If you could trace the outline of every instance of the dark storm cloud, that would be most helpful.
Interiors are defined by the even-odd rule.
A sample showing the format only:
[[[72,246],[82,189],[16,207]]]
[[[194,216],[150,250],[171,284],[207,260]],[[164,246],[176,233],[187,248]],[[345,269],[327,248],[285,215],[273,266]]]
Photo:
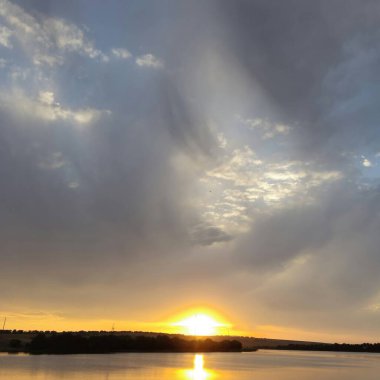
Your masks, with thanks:
[[[379,35],[378,22],[380,11],[379,3],[372,1],[364,1],[359,4],[355,1],[241,1],[227,2],[217,2],[225,26],[226,44],[236,59],[252,80],[259,82],[266,93],[279,109],[282,118],[287,122],[300,124],[298,133],[305,139],[307,149],[321,149],[333,137],[340,148],[339,139],[343,139],[347,145],[353,143],[346,138],[359,138],[363,132],[374,135],[375,124],[370,121],[378,111],[371,95],[367,93],[367,105],[354,97],[360,97],[361,92],[374,91],[372,82],[378,76],[379,66],[379,55],[376,48]],[[348,99],[352,99],[352,104],[344,104]],[[347,134],[347,125],[348,121],[350,130]],[[342,113],[333,117],[334,112]]]
[[[354,1],[321,1],[311,2],[285,1],[242,1],[228,2],[220,1],[215,3],[225,27],[224,32],[226,50],[233,54],[252,82],[258,81],[269,98],[278,108],[280,120],[291,125],[295,132],[292,138],[303,142],[302,157],[306,160],[311,158],[319,160],[319,164],[342,168],[351,181],[359,174],[352,171],[351,163],[341,157],[348,150],[365,153],[369,148],[376,153],[378,137],[377,119],[378,113],[375,80],[379,73],[379,55],[376,48],[379,33],[378,22],[380,15],[380,8],[378,2],[364,1],[359,5]],[[354,187],[348,186],[347,191],[356,191]],[[377,204],[377,198],[372,200]]]
[[[317,2],[238,1],[215,3],[224,26],[225,51],[239,63],[252,84],[259,83],[262,90],[275,106],[275,119],[292,126],[295,151],[293,156],[321,167],[339,169],[345,177],[341,185],[329,187],[327,191],[317,191],[315,205],[298,204],[267,214],[256,216],[249,232],[236,240],[234,248],[236,263],[244,264],[244,270],[258,275],[267,272],[268,276],[256,294],[262,304],[270,304],[270,310],[283,308],[291,319],[297,310],[310,307],[314,310],[320,308],[326,311],[335,307],[364,310],[379,295],[380,283],[375,273],[380,266],[380,257],[376,249],[378,245],[378,212],[380,205],[375,177],[368,181],[371,190],[363,190],[362,182],[366,182],[359,158],[363,154],[378,152],[379,132],[378,123],[379,113],[376,79],[379,75],[379,61],[378,46],[380,8],[378,3],[370,1],[359,3],[351,1]],[[302,261],[304,257],[311,257],[298,269],[291,269],[298,258]],[[338,317],[335,313],[330,322]]]

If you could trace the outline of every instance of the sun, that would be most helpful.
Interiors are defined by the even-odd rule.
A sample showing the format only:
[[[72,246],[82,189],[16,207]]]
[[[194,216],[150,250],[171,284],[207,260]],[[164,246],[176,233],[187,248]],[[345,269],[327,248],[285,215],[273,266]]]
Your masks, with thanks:
[[[209,336],[217,334],[218,330],[222,327],[226,327],[226,325],[217,321],[212,317],[206,314],[202,313],[198,313],[190,316],[174,324],[175,326],[179,326],[185,329],[186,333],[190,335],[199,336]]]

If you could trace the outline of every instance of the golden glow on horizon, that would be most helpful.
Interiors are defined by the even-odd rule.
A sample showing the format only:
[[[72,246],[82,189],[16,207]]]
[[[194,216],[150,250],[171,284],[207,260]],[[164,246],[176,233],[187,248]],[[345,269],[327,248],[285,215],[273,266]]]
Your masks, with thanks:
[[[200,336],[208,336],[220,334],[220,335],[225,334],[225,330],[231,325],[223,323],[218,321],[215,317],[206,312],[197,312],[189,315],[177,322],[172,323],[172,326],[176,326],[181,328],[183,330],[181,332],[189,335]]]
[[[204,314],[211,317],[221,324],[215,327],[216,335],[247,336],[262,338],[292,340],[333,342],[342,343],[347,342],[361,344],[364,340],[374,344],[378,341],[375,335],[370,338],[365,335],[353,334],[345,333],[341,331],[312,331],[299,328],[291,328],[287,326],[263,324],[254,326],[255,328],[248,329],[240,320],[235,320],[239,327],[245,327],[245,329],[240,329],[229,323],[227,319],[220,314],[209,308],[194,308],[181,313],[171,314],[172,317],[153,316],[155,321],[145,321],[114,319],[100,319],[70,318],[64,317],[51,313],[41,313],[29,311],[24,313],[15,313],[14,311],[0,310],[0,318],[1,328],[4,321],[4,317],[7,317],[5,329],[10,330],[37,330],[44,331],[48,330],[63,331],[97,331],[102,330],[107,331],[111,331],[114,325],[116,331],[137,331],[156,332],[176,334],[188,334],[188,329],[178,324],[178,322],[197,314]]]

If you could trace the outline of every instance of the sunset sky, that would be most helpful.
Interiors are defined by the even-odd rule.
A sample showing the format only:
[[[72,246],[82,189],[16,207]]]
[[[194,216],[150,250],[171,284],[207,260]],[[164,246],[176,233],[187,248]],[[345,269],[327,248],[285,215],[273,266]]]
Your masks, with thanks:
[[[0,0],[0,328],[6,315],[8,329],[104,329],[178,332],[176,322],[202,311],[223,325],[218,332],[266,337],[349,342],[380,341],[380,2],[367,0],[207,0],[50,0]]]

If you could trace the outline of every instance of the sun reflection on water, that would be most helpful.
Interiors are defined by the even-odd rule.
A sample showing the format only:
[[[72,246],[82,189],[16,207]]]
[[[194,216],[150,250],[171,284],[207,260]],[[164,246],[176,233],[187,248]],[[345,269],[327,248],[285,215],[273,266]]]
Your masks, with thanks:
[[[193,369],[181,370],[180,372],[182,376],[180,377],[184,380],[208,380],[213,378],[214,376],[214,371],[204,369],[204,355],[202,354],[196,354],[194,357],[193,365]]]

